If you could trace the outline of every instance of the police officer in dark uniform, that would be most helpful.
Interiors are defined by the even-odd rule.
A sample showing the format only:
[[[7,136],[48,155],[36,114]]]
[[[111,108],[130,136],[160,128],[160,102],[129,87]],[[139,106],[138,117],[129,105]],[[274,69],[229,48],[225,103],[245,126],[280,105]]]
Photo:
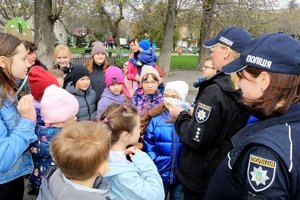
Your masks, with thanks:
[[[240,101],[241,97],[240,92],[236,90],[230,75],[219,72],[216,75],[200,84],[198,93],[195,100],[195,108],[192,115],[176,106],[169,104],[168,108],[172,116],[177,118],[175,122],[175,128],[182,141],[183,149],[180,158],[180,165],[177,174],[184,187],[184,199],[203,199],[212,176],[219,165],[232,147],[230,139],[237,131],[244,127],[249,116],[247,109]],[[223,65],[227,64],[238,57],[240,52],[244,49],[245,45],[252,39],[251,35],[245,30],[239,27],[230,27],[223,30],[214,38],[205,42],[205,47],[211,48],[211,55],[213,62],[215,68],[220,71]]]
[[[257,122],[247,126],[238,132],[232,139],[234,147],[215,173],[208,190],[205,199],[209,200],[228,199],[232,200],[239,199],[265,199],[300,200],[300,105],[299,101],[300,97],[300,42],[289,35],[281,33],[272,33],[258,36],[248,44],[239,59],[223,67],[222,70],[226,73],[230,73],[237,72],[239,77],[238,84],[242,91],[245,104],[249,105],[251,113],[258,118]]]

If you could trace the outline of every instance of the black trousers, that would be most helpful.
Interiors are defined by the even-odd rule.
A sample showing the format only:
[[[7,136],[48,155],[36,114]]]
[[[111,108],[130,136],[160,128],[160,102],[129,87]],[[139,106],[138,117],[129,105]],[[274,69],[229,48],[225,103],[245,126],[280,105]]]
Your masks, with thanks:
[[[184,186],[183,189],[184,196],[184,200],[203,200],[205,195],[205,193],[203,192],[195,192],[191,190]]]
[[[4,200],[23,200],[24,186],[24,181],[23,177],[19,177],[19,178],[13,180],[9,182],[2,184],[0,184],[0,198]]]

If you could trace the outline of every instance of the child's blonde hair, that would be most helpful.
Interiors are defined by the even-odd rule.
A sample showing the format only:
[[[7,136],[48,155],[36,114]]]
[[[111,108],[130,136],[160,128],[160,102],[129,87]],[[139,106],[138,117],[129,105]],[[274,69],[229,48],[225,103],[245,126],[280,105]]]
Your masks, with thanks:
[[[102,163],[108,159],[108,157],[110,146],[110,140],[111,132],[106,125],[101,122],[96,123],[91,121],[80,121],[67,126],[62,129],[58,134],[54,136],[51,142],[51,154],[53,159],[61,170],[64,175],[68,178],[78,180],[86,180],[94,176]]]
[[[50,69],[49,72],[56,78],[64,78],[64,74],[62,70],[58,69]]]
[[[55,46],[53,54],[54,58],[55,59],[57,55],[60,51],[62,51],[66,52],[71,58],[72,54],[69,47],[66,45],[61,43]]]
[[[137,115],[139,117],[137,109],[131,105],[126,105],[112,104],[112,105],[108,107],[104,113],[102,115],[100,119],[104,121],[110,129],[112,132],[111,139],[111,143],[112,145],[116,143],[119,140],[121,133],[125,131],[129,133],[132,133],[138,122],[136,119]]]

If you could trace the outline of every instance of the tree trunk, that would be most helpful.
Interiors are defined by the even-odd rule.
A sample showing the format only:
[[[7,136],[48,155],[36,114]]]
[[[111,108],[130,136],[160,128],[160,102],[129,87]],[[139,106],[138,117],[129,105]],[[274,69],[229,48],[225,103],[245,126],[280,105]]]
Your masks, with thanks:
[[[168,8],[165,26],[164,29],[164,34],[162,44],[160,51],[160,54],[158,63],[160,67],[162,67],[167,77],[168,76],[170,75],[170,70],[171,56],[173,41],[173,35],[177,13],[177,0],[168,0]]]
[[[214,10],[213,9],[214,6],[216,1],[214,0],[204,0],[203,3],[203,13],[201,21],[200,30],[200,36],[198,42],[199,53],[198,66],[199,69],[202,70],[202,68],[204,60],[202,59],[205,54],[206,50],[207,49],[203,48],[203,44],[204,40],[209,38],[210,37],[211,27],[213,15]]]
[[[37,0],[35,1],[34,2],[34,20],[35,30],[34,41],[38,48],[37,54],[37,58],[50,69],[51,67],[52,69],[53,61],[53,51],[55,43],[54,30],[54,23],[55,19],[52,19],[52,6],[56,5],[52,5],[52,1],[48,0]]]

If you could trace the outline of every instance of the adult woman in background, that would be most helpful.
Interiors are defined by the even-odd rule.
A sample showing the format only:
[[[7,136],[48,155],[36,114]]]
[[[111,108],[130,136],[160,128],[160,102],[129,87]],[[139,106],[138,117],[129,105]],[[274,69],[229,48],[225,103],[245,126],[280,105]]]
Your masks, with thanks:
[[[91,58],[86,62],[85,66],[88,70],[89,71],[92,88],[96,93],[96,102],[98,102],[103,92],[106,87],[104,75],[104,73],[106,69],[109,65],[109,63],[107,59],[107,51],[105,47],[102,42],[98,41],[97,41],[93,43],[93,45],[91,53]]]

